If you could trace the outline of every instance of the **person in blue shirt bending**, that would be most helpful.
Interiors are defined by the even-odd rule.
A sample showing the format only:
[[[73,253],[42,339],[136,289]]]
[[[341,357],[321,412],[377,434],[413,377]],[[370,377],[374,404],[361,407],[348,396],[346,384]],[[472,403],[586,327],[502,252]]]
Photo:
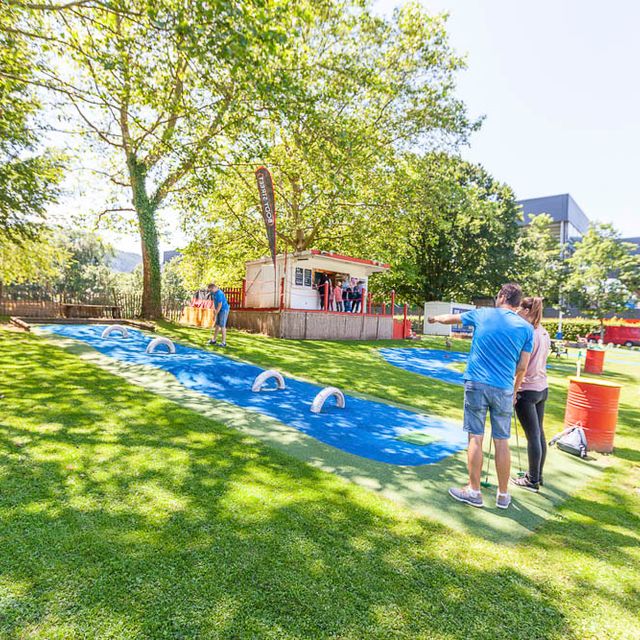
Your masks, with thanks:
[[[491,433],[495,446],[495,461],[498,483],[496,506],[506,510],[512,501],[508,491],[511,458],[509,447],[510,427],[514,401],[514,391],[518,389],[526,371],[533,347],[534,337],[533,326],[516,313],[521,301],[522,293],[520,286],[512,282],[502,286],[496,300],[496,308],[480,308],[461,314],[446,314],[428,318],[429,323],[458,324],[473,328],[473,339],[464,378],[465,382],[464,399],[464,430],[468,432],[468,461],[469,483],[465,488],[449,488],[449,494],[455,499],[476,507],[484,506],[480,484],[483,456],[482,446],[487,410],[490,416]]]
[[[207,288],[209,299],[213,301],[213,306],[215,318],[215,329],[213,338],[209,340],[209,344],[213,345],[217,344],[218,333],[221,329],[222,342],[219,346],[226,347],[226,327],[229,311],[229,304],[224,293],[215,283],[210,283]]]

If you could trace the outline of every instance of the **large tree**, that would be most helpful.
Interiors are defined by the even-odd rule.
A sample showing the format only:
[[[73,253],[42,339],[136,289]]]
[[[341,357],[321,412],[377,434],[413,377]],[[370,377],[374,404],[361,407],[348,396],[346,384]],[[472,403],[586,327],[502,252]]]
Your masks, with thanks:
[[[59,159],[37,147],[41,130],[36,124],[39,106],[37,96],[29,82],[34,54],[22,32],[22,25],[15,14],[2,10],[0,14],[0,282],[11,283],[25,280],[39,275],[50,276],[54,272],[57,261],[63,257],[50,244],[51,235],[43,226],[47,205],[56,200],[61,171]]]
[[[85,0],[63,3],[10,0],[11,5],[24,10],[43,11],[47,17],[48,30],[23,30],[26,35],[45,44],[49,54],[38,68],[36,83],[61,97],[71,109],[77,132],[110,160],[109,179],[126,191],[128,201],[110,206],[102,213],[112,214],[131,209],[138,223],[143,261],[143,316],[160,316],[161,286],[158,241],[158,212],[206,158],[230,159],[242,133],[277,103],[295,98],[296,88],[289,83],[288,41],[298,33],[306,21],[315,21],[318,11],[335,3],[306,0],[239,1],[231,3],[223,0]]]
[[[552,228],[553,220],[549,214],[541,214],[530,217],[528,225],[522,228],[515,250],[517,261],[516,279],[522,286],[527,295],[542,296],[549,305],[558,304],[560,297],[560,288],[566,275],[566,270],[563,258],[563,249],[557,235]]]
[[[428,148],[461,143],[477,125],[468,121],[463,104],[454,95],[456,73],[464,64],[448,45],[444,17],[431,15],[416,4],[406,4],[390,20],[373,16],[366,6],[336,12],[325,8],[316,23],[305,23],[291,49],[294,61],[293,83],[300,89],[294,100],[283,102],[280,108],[269,112],[252,134],[246,134],[238,144],[244,152],[243,163],[220,167],[213,162],[194,173],[191,190],[185,194],[185,209],[195,212],[185,224],[195,239],[190,251],[195,263],[203,237],[213,246],[216,260],[231,264],[236,258],[238,244],[252,257],[267,253],[253,171],[262,162],[272,170],[275,184],[280,248],[298,252],[310,247],[335,248],[378,209],[379,196],[363,198],[374,173],[393,163],[398,151],[416,145]],[[203,225],[203,209],[209,222]]]
[[[640,288],[640,256],[634,254],[635,245],[621,241],[619,232],[610,224],[592,224],[585,235],[575,246],[574,252],[567,260],[570,272],[565,286],[569,301],[580,307],[590,316],[600,319],[602,333],[604,330],[603,317],[608,314],[623,311],[633,299],[636,291]]]
[[[393,288],[405,299],[419,304],[427,300],[469,300],[476,296],[491,296],[504,280],[513,277],[515,258],[514,249],[518,233],[519,209],[512,191],[508,186],[497,181],[481,167],[445,153],[433,153],[424,155],[407,154],[391,172],[378,176],[376,186],[384,183],[386,194],[384,204],[371,214],[369,224],[363,228],[358,241],[367,253],[391,263],[391,272],[376,281],[379,287]]]

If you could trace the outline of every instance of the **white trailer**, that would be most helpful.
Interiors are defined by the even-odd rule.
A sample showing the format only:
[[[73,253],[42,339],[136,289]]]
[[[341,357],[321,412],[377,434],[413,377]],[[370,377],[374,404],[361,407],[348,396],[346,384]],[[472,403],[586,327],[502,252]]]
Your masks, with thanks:
[[[427,317],[446,314],[461,314],[476,308],[475,305],[453,302],[435,301],[425,302],[424,309],[424,324],[423,331],[424,335],[430,335],[452,337],[458,337],[471,336],[473,329],[457,325],[448,325],[437,323],[429,325]]]

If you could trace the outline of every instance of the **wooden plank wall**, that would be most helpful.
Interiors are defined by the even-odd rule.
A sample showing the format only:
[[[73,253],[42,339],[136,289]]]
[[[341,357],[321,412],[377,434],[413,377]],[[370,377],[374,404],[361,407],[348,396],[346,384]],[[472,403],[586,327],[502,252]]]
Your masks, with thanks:
[[[366,340],[391,339],[393,334],[393,318],[389,316],[309,313],[302,311],[279,311],[235,310],[231,309],[229,320],[229,326],[255,333],[260,333],[274,337],[293,339],[346,340]]]

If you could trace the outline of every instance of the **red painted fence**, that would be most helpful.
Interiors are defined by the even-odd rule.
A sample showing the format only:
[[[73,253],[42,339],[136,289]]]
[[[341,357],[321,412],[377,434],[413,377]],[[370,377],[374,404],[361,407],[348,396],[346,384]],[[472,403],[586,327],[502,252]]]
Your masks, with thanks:
[[[246,285],[244,279],[241,287],[231,287],[221,288],[225,295],[231,309],[237,309],[244,308],[245,306]],[[191,307],[208,309],[213,307],[213,301],[209,299],[200,299],[193,297],[190,302]]]

